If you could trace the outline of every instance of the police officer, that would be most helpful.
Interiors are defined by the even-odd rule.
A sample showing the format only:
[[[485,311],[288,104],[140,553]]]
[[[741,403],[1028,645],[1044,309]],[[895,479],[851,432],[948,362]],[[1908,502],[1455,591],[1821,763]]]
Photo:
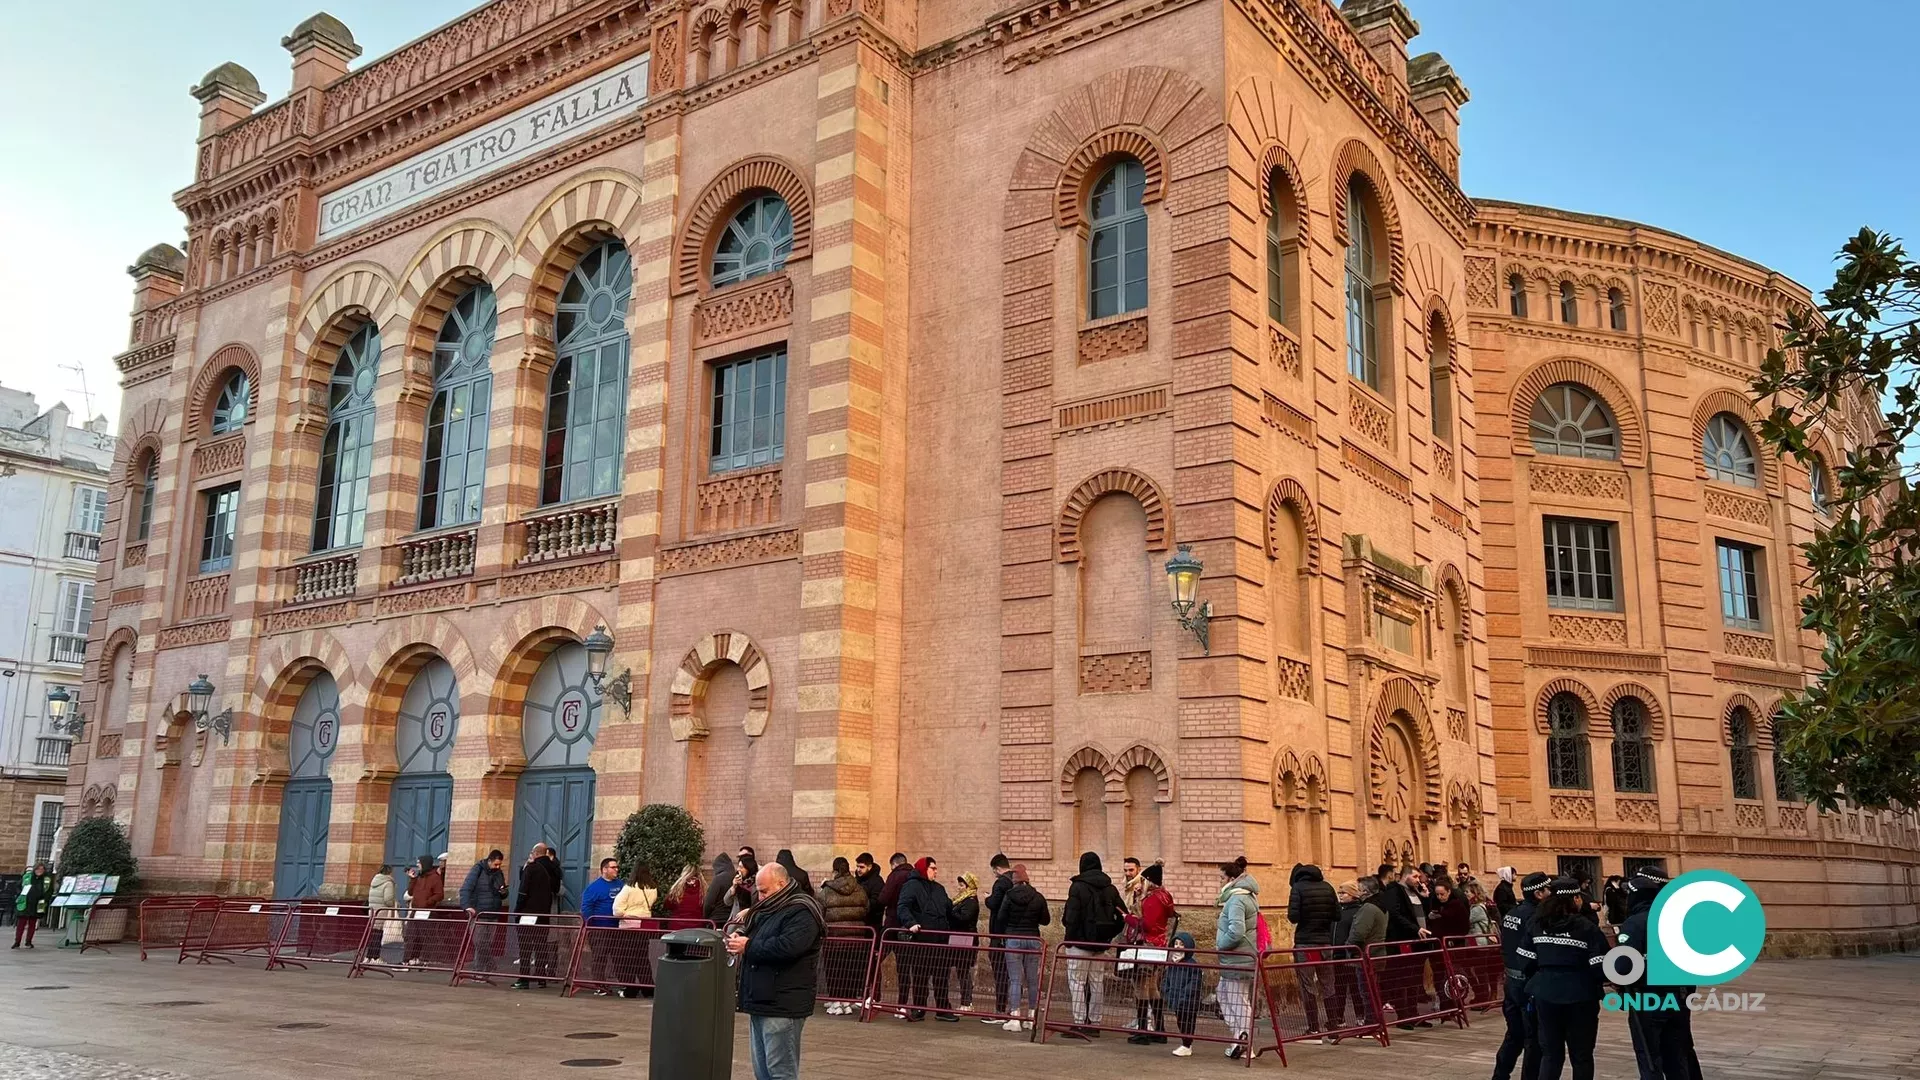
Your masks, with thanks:
[[[1647,972],[1643,966],[1638,981],[1621,989],[1641,996],[1626,1016],[1641,1080],[1698,1080],[1701,1074],[1694,1051],[1687,998],[1696,988],[1692,986],[1654,986],[1647,983]],[[1637,949],[1644,959],[1649,953],[1648,923],[1655,898],[1669,879],[1658,869],[1643,869],[1625,883],[1627,916],[1619,926],[1619,944]],[[1670,995],[1675,1009],[1660,1008]]]
[[[1516,1061],[1522,1062],[1522,1080],[1535,1080],[1539,1056],[1534,1017],[1527,998],[1523,969],[1524,961],[1517,952],[1526,942],[1528,929],[1540,901],[1550,895],[1549,876],[1535,871],[1521,880],[1521,901],[1506,913],[1501,920],[1501,943],[1505,972],[1502,1012],[1506,1022],[1506,1034],[1496,1056],[1492,1080],[1510,1080]]]
[[[1581,911],[1582,884],[1571,878],[1558,878],[1551,883],[1551,893],[1539,906],[1523,946],[1518,949],[1535,1012],[1540,1053],[1538,1080],[1559,1080],[1564,1063],[1571,1057],[1574,1080],[1592,1080],[1594,1072],[1593,1052],[1597,1034],[1600,1003],[1604,993],[1603,963],[1610,946],[1595,922]]]

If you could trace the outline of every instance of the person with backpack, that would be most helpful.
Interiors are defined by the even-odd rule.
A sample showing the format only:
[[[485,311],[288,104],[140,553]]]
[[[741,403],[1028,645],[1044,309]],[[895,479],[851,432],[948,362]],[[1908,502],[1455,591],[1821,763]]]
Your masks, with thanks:
[[[1062,915],[1064,938],[1067,961],[1068,981],[1072,1004],[1073,1033],[1090,1038],[1099,1035],[1096,1025],[1103,1019],[1104,978],[1096,958],[1104,956],[1111,941],[1125,928],[1126,909],[1117,888],[1102,869],[1099,855],[1090,851],[1080,855],[1080,872],[1072,878]]]
[[[1171,894],[1163,885],[1163,866],[1156,862],[1141,871],[1140,877],[1145,883],[1135,935],[1137,942],[1134,951],[1139,979],[1136,1001],[1136,1032],[1127,1039],[1134,1045],[1165,1044],[1167,1040],[1161,986],[1170,935],[1177,926],[1178,916]]]
[[[1220,910],[1216,925],[1215,948],[1221,968],[1216,992],[1224,1021],[1236,1041],[1226,1049],[1226,1057],[1236,1060],[1259,1051],[1252,1046],[1252,986],[1258,954],[1270,943],[1267,926],[1258,906],[1258,883],[1248,871],[1245,856],[1218,865],[1224,882],[1216,900]]]
[[[1310,864],[1296,864],[1291,872],[1287,919],[1294,925],[1294,962],[1311,965],[1332,957],[1326,950],[1299,948],[1310,945],[1325,946],[1334,944],[1334,930],[1340,919],[1341,910],[1335,889],[1326,881],[1320,867]],[[1323,968],[1316,966],[1306,966],[1295,969],[1307,1022],[1307,1035],[1322,1031],[1320,1006],[1323,1002],[1330,1017],[1333,1011],[1333,991],[1331,980],[1323,979]]]

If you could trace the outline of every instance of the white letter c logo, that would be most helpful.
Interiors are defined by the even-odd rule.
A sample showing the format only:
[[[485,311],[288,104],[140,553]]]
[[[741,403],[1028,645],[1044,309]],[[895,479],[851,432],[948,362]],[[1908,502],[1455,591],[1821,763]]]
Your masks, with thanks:
[[[1705,903],[1715,904],[1731,912],[1737,910],[1747,897],[1740,889],[1721,881],[1701,880],[1683,885],[1676,895],[1665,898],[1657,928],[1659,947],[1669,961],[1682,970],[1697,977],[1709,979],[1725,974],[1746,963],[1748,958],[1731,944],[1710,955],[1695,951],[1687,941],[1684,931],[1686,916],[1695,906]]]

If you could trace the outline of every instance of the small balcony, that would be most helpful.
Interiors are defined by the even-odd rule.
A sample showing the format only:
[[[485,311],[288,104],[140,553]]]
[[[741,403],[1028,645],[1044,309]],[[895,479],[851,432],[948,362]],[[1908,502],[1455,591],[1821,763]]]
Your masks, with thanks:
[[[72,741],[65,736],[50,736],[42,735],[37,738],[35,764],[40,766],[59,767],[67,767],[70,763]]]
[[[66,535],[64,554],[65,558],[88,561],[97,561],[100,556],[101,537],[93,533],[70,531]]]
[[[87,641],[87,636],[61,633],[50,634],[49,662],[57,664],[70,665],[79,665],[84,664]]]
[[[400,545],[400,566],[395,586],[405,586],[449,579],[473,574],[476,565],[477,529],[467,528],[404,541]]]
[[[617,536],[616,503],[604,502],[577,506],[567,506],[527,516],[521,523],[523,552],[517,562],[522,566],[562,559],[613,552]]]
[[[298,604],[353,595],[358,585],[359,551],[350,551],[345,553],[301,562],[292,567],[293,588],[291,602]]]

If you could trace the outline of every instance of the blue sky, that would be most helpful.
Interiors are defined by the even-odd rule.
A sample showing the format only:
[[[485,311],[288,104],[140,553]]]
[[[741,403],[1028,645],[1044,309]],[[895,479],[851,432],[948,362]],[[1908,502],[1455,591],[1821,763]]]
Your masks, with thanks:
[[[1866,224],[1920,241],[1920,130],[1913,118],[1911,43],[1920,32],[1920,3],[1792,4],[1779,0],[1623,0],[1611,5],[1412,0],[1423,29],[1412,50],[1443,52],[1475,97],[1463,110],[1463,184],[1470,195],[1531,202],[1637,220],[1695,237],[1780,270],[1817,289],[1831,277],[1831,256],[1845,237]],[[170,196],[189,180],[198,110],[186,89],[217,63],[234,59],[254,72],[271,98],[286,92],[290,59],[278,43],[319,1],[202,0],[189,17],[167,4],[83,0],[64,4],[9,3],[0,44],[0,95],[13,104],[0,118],[0,231],[13,250],[0,264],[0,317],[13,333],[0,355],[0,381],[80,407],[79,376],[60,365],[84,364],[96,409],[117,417],[116,375],[110,358],[125,348],[132,258],[156,241],[180,242],[185,229]],[[467,0],[327,0],[326,9],[350,25],[370,60],[464,12]]]

